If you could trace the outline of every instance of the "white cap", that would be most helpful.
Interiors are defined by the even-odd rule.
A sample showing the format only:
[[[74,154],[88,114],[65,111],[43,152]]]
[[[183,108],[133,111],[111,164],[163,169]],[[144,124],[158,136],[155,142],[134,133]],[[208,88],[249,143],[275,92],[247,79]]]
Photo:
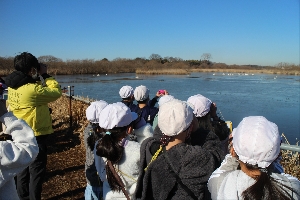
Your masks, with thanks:
[[[170,136],[174,136],[179,134],[184,131],[189,127],[192,122],[193,118],[193,111],[191,107],[187,105],[188,104],[184,102],[176,99],[174,99],[170,101],[165,103],[161,106],[159,107],[158,118],[158,125],[161,130],[165,135]]]
[[[149,96],[149,92],[150,92],[148,88],[145,86],[141,85],[141,86],[136,87],[134,91],[134,97],[136,101],[142,101],[146,100]]]
[[[120,89],[119,94],[121,98],[127,98],[133,95],[134,90],[133,89],[131,86],[125,85],[127,86],[124,86]]]
[[[210,110],[210,108],[212,101],[209,99],[200,94],[198,94],[193,96],[192,96],[188,98],[187,102],[193,106],[194,108],[194,113],[196,117],[202,117],[206,115]]]
[[[125,104],[121,102],[117,102],[117,103],[110,104],[105,107],[102,111],[101,113],[101,117],[99,120],[99,125],[101,128],[108,129],[112,129],[116,127],[124,127],[128,125],[138,117],[138,116],[135,112],[131,112],[131,111]]]
[[[280,151],[280,145],[281,139],[279,133],[278,128],[276,124],[267,120],[264,116],[250,116],[243,119],[236,128],[232,131],[233,139],[233,147],[239,158],[242,162],[251,164],[252,165],[258,165],[258,167],[265,168],[269,166],[278,156]]]
[[[160,106],[169,101],[175,99],[172,95],[165,95],[161,96],[158,102],[159,107]]]
[[[92,123],[99,123],[99,120],[100,114],[104,107],[105,107],[109,104],[108,103],[102,100],[100,100],[98,101],[92,102],[86,110],[86,114],[87,120],[91,122]]]

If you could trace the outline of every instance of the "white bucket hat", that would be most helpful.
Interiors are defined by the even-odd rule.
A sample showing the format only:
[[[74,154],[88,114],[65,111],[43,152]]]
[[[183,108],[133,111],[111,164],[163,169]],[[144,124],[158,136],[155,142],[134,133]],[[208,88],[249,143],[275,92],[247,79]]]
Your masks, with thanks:
[[[200,94],[198,94],[193,96],[192,96],[188,98],[187,102],[193,106],[194,107],[193,111],[196,117],[202,117],[206,115],[210,110],[210,108],[212,101],[209,99]]]
[[[185,102],[175,99],[172,100],[165,103],[161,106],[159,107],[158,118],[158,125],[161,130],[165,135],[170,136],[174,136],[184,131],[189,127],[192,122],[193,118],[193,111],[191,107],[186,104]]]
[[[131,112],[129,108],[123,103],[122,102],[118,102],[116,103],[110,104],[108,105],[103,109],[101,113],[101,117],[99,120],[99,125],[101,128],[108,129],[112,129],[116,127],[124,127],[128,125],[138,117],[138,116],[135,112]]]
[[[158,102],[158,105],[161,106],[165,103],[174,99],[175,99],[174,96],[170,95],[165,95],[161,96]]]
[[[136,101],[142,101],[146,100],[149,96],[149,94],[150,90],[145,86],[141,85],[141,86],[136,87],[134,91],[134,97]]]
[[[109,104],[105,101],[101,100],[98,101],[92,102],[88,108],[86,110],[86,114],[87,120],[91,122],[92,123],[99,123],[99,119],[101,111]]]
[[[131,86],[126,85],[124,86],[120,89],[119,94],[121,98],[127,98],[133,95],[134,90],[133,89]]]
[[[243,119],[236,128],[232,131],[233,139],[233,147],[239,158],[242,162],[251,164],[252,165],[258,165],[258,167],[265,168],[269,166],[278,156],[280,151],[280,145],[281,139],[279,133],[278,128],[276,124],[267,120],[264,116],[250,116]]]

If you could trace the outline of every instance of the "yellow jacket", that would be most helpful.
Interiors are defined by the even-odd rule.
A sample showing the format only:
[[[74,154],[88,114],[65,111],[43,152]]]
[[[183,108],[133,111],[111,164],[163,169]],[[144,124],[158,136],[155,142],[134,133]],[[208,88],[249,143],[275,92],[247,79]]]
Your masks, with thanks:
[[[25,120],[29,126],[33,129],[35,136],[45,135],[53,133],[52,123],[52,119],[49,110],[48,103],[57,100],[62,94],[60,87],[57,81],[53,77],[49,77],[45,79],[46,86],[43,86],[37,83],[28,83],[17,88],[8,87],[8,98],[9,108],[17,118]]]

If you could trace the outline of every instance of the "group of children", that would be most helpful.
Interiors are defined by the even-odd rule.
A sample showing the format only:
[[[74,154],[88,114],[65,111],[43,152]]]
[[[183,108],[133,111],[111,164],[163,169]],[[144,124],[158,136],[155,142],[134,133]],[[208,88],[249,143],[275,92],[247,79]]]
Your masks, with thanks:
[[[149,99],[149,89],[142,85],[134,89],[130,86],[123,86],[118,93],[123,101],[109,104],[103,100],[92,102],[85,112],[89,123],[84,132],[84,138],[86,149],[86,162],[85,166],[87,183],[85,194],[85,199],[224,199],[300,199],[300,183],[298,179],[275,169],[280,151],[280,138],[277,125],[260,116],[252,116],[244,118],[237,127],[231,132],[224,121],[219,118],[216,113],[217,105],[209,99],[199,94],[191,96],[187,101],[182,101],[169,94],[167,90],[158,91],[153,99]],[[158,107],[155,106],[158,101]]]

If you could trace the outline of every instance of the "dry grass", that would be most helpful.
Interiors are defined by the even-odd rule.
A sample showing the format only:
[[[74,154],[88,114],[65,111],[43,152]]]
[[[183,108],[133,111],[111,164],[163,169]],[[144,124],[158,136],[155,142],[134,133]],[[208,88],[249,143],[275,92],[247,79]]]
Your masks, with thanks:
[[[69,98],[64,96],[49,105],[53,110],[52,116],[53,118],[53,125],[55,132],[49,139],[48,155],[47,172],[43,186],[42,199],[53,200],[60,199],[64,199],[68,200],[73,199],[84,199],[84,192],[86,184],[84,169],[85,157],[85,148],[83,142],[83,131],[87,124],[87,121],[85,115],[85,111],[88,106],[88,104],[76,100],[72,100],[73,131],[69,130]],[[300,179],[299,154],[294,152],[282,150],[282,164],[286,173],[290,174]]]
[[[185,75],[190,74],[190,72],[188,70],[184,69],[159,69],[161,70],[155,69],[150,70],[148,69],[137,69],[136,72],[137,74],[141,74],[156,75]]]
[[[299,152],[295,152],[288,150],[281,150],[282,158],[281,163],[284,168],[285,172],[286,173],[298,178],[300,181],[300,154]],[[287,139],[283,133],[282,135],[285,140],[284,143],[290,144],[289,143]],[[298,144],[299,140],[296,144],[297,146]]]

